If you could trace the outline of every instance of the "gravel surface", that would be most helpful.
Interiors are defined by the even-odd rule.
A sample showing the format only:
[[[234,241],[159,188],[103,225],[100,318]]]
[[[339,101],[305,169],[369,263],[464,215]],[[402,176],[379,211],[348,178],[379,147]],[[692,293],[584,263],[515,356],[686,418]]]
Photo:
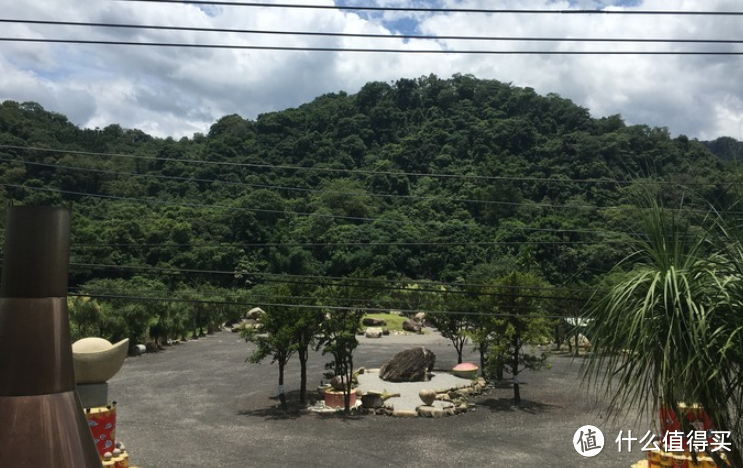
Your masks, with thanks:
[[[602,416],[603,403],[591,393],[581,388],[578,377],[579,362],[563,356],[552,356],[550,370],[522,374],[522,406],[513,408],[511,387],[496,388],[472,401],[477,406],[463,415],[433,419],[312,413],[297,404],[299,364],[293,359],[285,371],[290,411],[280,410],[277,400],[277,367],[267,362],[252,365],[244,360],[255,348],[230,332],[221,332],[207,338],[168,348],[165,352],[127,359],[121,371],[109,382],[111,399],[118,401],[117,436],[130,450],[132,465],[142,468],[175,468],[314,467],[351,466],[355,468],[400,467],[421,468],[475,466],[514,467],[592,467],[625,468],[644,457],[637,447],[619,452],[614,441],[620,430],[644,434],[648,426],[629,410],[623,419],[607,421]],[[456,363],[456,354],[448,341],[431,331],[428,335],[389,336],[376,340],[363,339],[354,356],[355,367],[377,368],[399,351],[415,346],[425,346],[437,355],[435,371],[450,370]],[[572,446],[572,437],[586,423],[599,427],[605,434],[605,449],[595,458],[582,458]],[[313,389],[323,379],[324,365],[330,358],[317,353],[310,356],[309,385]],[[478,362],[469,349],[464,360]]]
[[[399,393],[400,397],[393,397],[386,400],[385,405],[394,407],[395,410],[414,410],[419,406],[423,404],[419,396],[419,391],[425,389],[433,389],[440,393],[448,390],[467,386],[472,384],[472,380],[460,378],[449,373],[443,372],[434,372],[429,382],[390,382],[382,380],[379,376],[378,370],[372,370],[358,376],[359,383],[358,388],[365,392],[371,391],[392,393],[391,394]],[[433,406],[442,407],[442,402],[436,401]]]

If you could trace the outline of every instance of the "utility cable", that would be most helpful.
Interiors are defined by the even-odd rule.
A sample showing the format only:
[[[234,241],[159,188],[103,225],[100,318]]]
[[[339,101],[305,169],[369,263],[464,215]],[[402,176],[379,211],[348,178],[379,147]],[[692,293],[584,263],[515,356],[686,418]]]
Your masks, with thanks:
[[[103,199],[107,200],[124,201],[166,206],[212,209],[222,209],[236,211],[243,211],[287,215],[292,215],[332,219],[340,219],[354,221],[389,223],[399,224],[399,220],[383,218],[375,218],[334,215],[329,215],[321,213],[311,213],[232,206],[166,201],[157,199],[147,199],[99,194],[92,194],[84,192],[72,191],[48,187],[36,187],[5,183],[0,183],[0,186],[36,191],[53,192],[62,194]],[[626,234],[631,236],[637,234],[608,231],[576,229],[559,229],[520,227],[512,226],[513,231],[538,232],[548,232],[564,234],[568,233],[583,234],[612,235]],[[437,221],[422,221],[422,224],[437,225]],[[468,224],[457,225],[466,228],[473,227]],[[498,232],[492,228],[489,228],[492,232]]]
[[[312,167],[271,164],[243,163],[220,161],[211,161],[177,158],[169,158],[116,153],[90,152],[15,145],[0,144],[0,149],[7,149],[93,156],[128,158],[132,159],[191,164],[196,164],[276,170],[288,170],[302,172],[319,172],[370,175],[443,178],[490,181],[562,183],[605,184],[625,185],[643,183],[636,180],[598,179],[591,179],[544,177],[492,176],[488,175],[465,174],[380,171],[318,167]],[[678,182],[648,181],[646,185],[663,185],[680,186]],[[694,186],[715,187],[715,182],[682,184],[686,186]]]
[[[140,2],[185,5],[191,4],[196,5],[255,7],[268,8],[332,10],[387,12],[447,13],[509,14],[585,15],[599,14],[604,15],[665,15],[678,16],[687,15],[710,16],[743,16],[743,12],[733,11],[703,11],[681,10],[610,10],[588,9],[498,9],[470,8],[401,7],[385,7],[342,4],[330,5],[279,3],[265,3],[255,2],[207,0],[112,0],[122,2]]]
[[[390,247],[467,246],[482,246],[491,247],[505,245],[588,245],[626,243],[626,241],[606,239],[598,241],[509,241],[465,241],[457,242],[453,241],[431,242],[380,242],[376,241],[362,242],[294,242],[236,243],[229,242],[219,243],[170,243],[166,242],[158,243],[77,243],[73,241],[70,248],[74,251],[81,249],[95,249],[125,247],[130,248],[179,248],[183,247],[200,248],[229,247],[260,248],[293,247],[375,247],[383,246]]]
[[[0,23],[6,23],[85,27],[134,29],[141,30],[155,30],[222,33],[268,35],[331,37],[409,40],[425,40],[515,42],[562,42],[589,43],[593,42],[604,43],[662,43],[727,44],[742,44],[743,40],[729,39],[696,39],[628,38],[576,38],[542,37],[490,36],[432,35],[352,33],[312,31],[291,31],[202,27],[141,24],[62,21],[15,19],[6,19],[0,18]]]
[[[149,265],[125,265],[70,262],[70,266],[113,270],[154,272],[166,274],[196,274],[227,275],[235,277],[254,277],[288,279],[292,280],[331,281],[324,283],[316,283],[308,282],[295,284],[321,285],[326,286],[359,287],[363,284],[371,284],[375,286],[387,284],[411,284],[420,285],[416,289],[405,286],[385,286],[377,289],[400,290],[410,292],[457,293],[456,291],[443,289],[436,289],[437,286],[445,286],[459,288],[490,288],[549,291],[590,292],[592,289],[563,288],[551,286],[517,286],[459,283],[419,280],[395,280],[312,275],[293,275],[276,273],[256,272],[248,272],[237,270],[212,270],[181,268],[177,269],[171,268],[154,267]],[[465,294],[479,294],[469,291],[461,291]]]
[[[382,194],[358,192],[344,192],[322,189],[283,186],[266,184],[258,184],[210,179],[176,176],[170,176],[158,174],[146,174],[116,171],[58,164],[13,159],[0,157],[0,161],[10,163],[69,170],[79,172],[86,172],[106,175],[150,178],[188,182],[215,184],[219,184],[227,186],[244,187],[315,194],[319,193],[376,198],[403,199],[431,201],[446,201],[464,203],[504,206],[522,206],[523,202],[513,202],[475,199],[453,198],[391,194]],[[623,207],[601,207],[589,205],[579,205],[535,203],[527,206],[539,208],[600,210],[615,209],[623,209]]]
[[[460,49],[424,49],[325,47],[295,46],[278,46],[234,44],[181,43],[171,42],[125,41],[82,39],[13,37],[0,37],[0,42],[93,45],[120,46],[134,46],[178,48],[237,50],[282,51],[297,52],[372,53],[413,54],[456,55],[553,55],[576,56],[611,55],[620,56],[738,56],[743,55],[743,51],[719,50],[709,51],[649,50],[506,50]]]
[[[148,178],[154,178],[160,180],[170,180],[208,184],[218,184],[226,186],[243,187],[282,191],[316,194],[327,194],[388,199],[405,199],[441,202],[445,201],[457,203],[548,209],[559,209],[588,210],[600,212],[611,211],[634,210],[638,208],[627,206],[604,206],[573,204],[558,204],[538,202],[531,203],[527,200],[519,202],[445,197],[440,197],[390,194],[380,194],[368,192],[344,192],[324,189],[295,187],[265,184],[259,184],[189,177],[134,173],[65,165],[53,163],[46,163],[0,157],[0,162],[53,168],[79,172],[84,172],[109,175]],[[708,213],[704,210],[683,209],[668,209],[689,212]]]
[[[328,311],[376,313],[389,313],[390,309],[374,307],[351,307],[324,305],[290,304],[269,302],[243,303],[237,303],[222,301],[208,301],[178,298],[133,296],[125,295],[87,293],[85,294],[68,294],[74,297],[90,297],[104,299],[115,299],[124,300],[204,304],[221,305],[244,307],[258,307],[265,308],[274,307]],[[442,311],[420,310],[396,310],[404,314],[413,314],[421,312],[428,314],[473,316],[481,316],[498,318],[543,319],[563,319],[575,316],[573,315],[551,315],[538,313],[526,315],[522,314],[487,313],[471,311]],[[524,307],[531,311],[536,309]],[[577,309],[574,313],[581,313]]]

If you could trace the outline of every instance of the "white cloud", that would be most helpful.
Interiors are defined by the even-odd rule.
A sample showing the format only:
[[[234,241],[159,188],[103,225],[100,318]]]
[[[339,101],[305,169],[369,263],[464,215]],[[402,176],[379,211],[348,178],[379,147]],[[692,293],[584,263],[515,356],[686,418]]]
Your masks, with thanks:
[[[87,45],[59,45],[0,42],[0,100],[35,100],[48,109],[66,114],[77,124],[94,127],[117,123],[161,136],[182,136],[205,131],[221,116],[235,112],[252,119],[260,113],[298,106],[325,92],[355,92],[368,81],[389,81],[435,74],[446,78],[457,72],[532,87],[542,94],[555,92],[591,110],[594,116],[621,114],[628,123],[668,127],[672,133],[707,139],[723,135],[739,136],[743,112],[743,90],[738,85],[743,77],[743,67],[739,56],[479,55],[336,53]],[[738,36],[739,18],[712,16],[607,15],[512,15],[392,13],[354,13],[336,10],[218,7],[130,2],[87,2],[80,0],[42,0],[30,3],[0,0],[5,18],[172,25],[217,28],[364,33],[388,33],[390,28],[416,28],[420,34],[543,37],[691,38],[732,39]],[[3,37],[74,38],[129,41],[362,48],[427,48],[510,50],[696,50],[712,47],[698,44],[649,44],[451,41],[415,41],[238,34],[5,24]],[[554,1],[511,0],[499,2],[497,8],[532,9],[597,8],[659,10],[736,10],[735,1],[711,0],[702,5],[695,1],[648,0],[631,2],[606,0]],[[464,8],[495,8],[492,1],[448,0],[433,3],[404,0],[377,0],[382,6],[431,5]],[[725,50],[742,50],[740,45],[725,45]],[[313,0],[312,4],[332,4],[332,0]]]

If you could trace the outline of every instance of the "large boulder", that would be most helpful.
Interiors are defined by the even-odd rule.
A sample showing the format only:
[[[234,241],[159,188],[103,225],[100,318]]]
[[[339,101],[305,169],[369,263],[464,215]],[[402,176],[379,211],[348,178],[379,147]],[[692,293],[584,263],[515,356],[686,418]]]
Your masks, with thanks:
[[[421,331],[421,327],[419,323],[414,320],[410,319],[409,319],[404,322],[403,322],[402,326],[403,330],[410,332],[416,333],[420,333]]]
[[[371,327],[366,329],[365,334],[366,338],[381,338],[383,334],[383,330],[381,328]]]
[[[258,321],[262,318],[265,313],[261,308],[257,307],[251,309],[245,314],[244,318],[252,320]]]
[[[379,375],[382,380],[393,382],[413,382],[428,381],[429,374],[432,370],[435,364],[435,354],[431,351],[423,347],[417,347],[400,352],[380,367]]]
[[[382,319],[378,319],[369,317],[365,317],[362,321],[362,325],[369,327],[382,327],[386,326],[386,321]]]

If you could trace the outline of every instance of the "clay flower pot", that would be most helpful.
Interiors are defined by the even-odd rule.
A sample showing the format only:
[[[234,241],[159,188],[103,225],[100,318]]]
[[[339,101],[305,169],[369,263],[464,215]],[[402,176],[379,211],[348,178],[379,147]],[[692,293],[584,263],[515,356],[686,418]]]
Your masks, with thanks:
[[[328,390],[323,395],[324,401],[326,406],[332,408],[344,408],[344,393],[332,390]],[[350,403],[349,405],[352,409],[355,405],[357,396],[355,391],[350,392]]]

